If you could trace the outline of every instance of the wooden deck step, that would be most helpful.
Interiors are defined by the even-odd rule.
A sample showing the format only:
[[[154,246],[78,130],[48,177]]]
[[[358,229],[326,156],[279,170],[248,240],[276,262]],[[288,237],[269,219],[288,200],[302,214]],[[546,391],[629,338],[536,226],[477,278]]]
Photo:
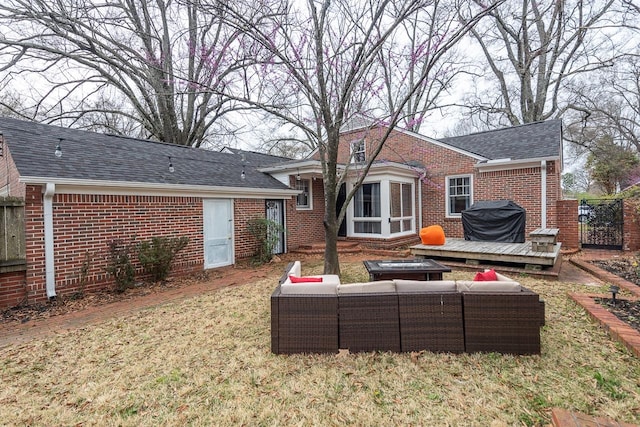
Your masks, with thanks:
[[[639,427],[639,425],[619,422],[607,418],[599,417],[593,417],[582,413],[569,411],[564,409],[556,408],[552,408],[552,418],[553,426],[558,427]]]

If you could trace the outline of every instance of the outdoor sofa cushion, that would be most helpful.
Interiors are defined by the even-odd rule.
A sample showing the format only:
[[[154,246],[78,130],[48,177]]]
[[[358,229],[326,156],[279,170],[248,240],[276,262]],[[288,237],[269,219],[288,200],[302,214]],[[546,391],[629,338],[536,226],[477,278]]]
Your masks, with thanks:
[[[381,281],[377,281],[360,283],[340,284],[337,288],[339,295],[350,294],[373,293],[392,293],[396,291],[395,284],[393,280],[385,280]]]
[[[398,293],[432,292],[454,292],[457,290],[455,281],[449,280],[435,280],[431,281],[419,280],[415,280],[393,279]]]
[[[339,275],[322,275],[313,277],[322,277],[322,282],[314,282],[292,283],[289,278],[281,284],[281,294],[307,294],[330,295],[336,294],[336,289],[340,282]]]
[[[460,292],[499,292],[518,293],[522,291],[522,287],[518,282],[512,281],[483,281],[479,282],[475,281],[460,281],[456,281],[457,290]]]

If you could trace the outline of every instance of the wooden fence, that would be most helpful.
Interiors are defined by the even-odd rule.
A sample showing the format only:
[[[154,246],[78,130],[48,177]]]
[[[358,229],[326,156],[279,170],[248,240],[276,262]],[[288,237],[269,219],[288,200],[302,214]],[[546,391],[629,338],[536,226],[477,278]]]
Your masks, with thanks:
[[[24,269],[26,265],[25,236],[24,213],[24,200],[13,198],[0,198],[0,273]]]

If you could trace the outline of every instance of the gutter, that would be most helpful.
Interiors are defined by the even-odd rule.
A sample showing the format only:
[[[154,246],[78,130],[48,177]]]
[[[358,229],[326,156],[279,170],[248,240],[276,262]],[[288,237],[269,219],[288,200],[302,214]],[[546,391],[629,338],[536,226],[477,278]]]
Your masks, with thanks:
[[[63,179],[47,177],[21,176],[20,182],[26,184],[37,184],[41,185],[50,184],[55,185],[58,193],[71,194],[98,194],[121,195],[178,196],[186,197],[235,198],[239,197],[250,198],[290,198],[297,195],[298,191],[287,188],[278,189],[270,188],[235,187],[189,185],[175,184],[116,181],[87,180],[79,179]]]
[[[53,218],[53,199],[55,192],[55,183],[46,183],[44,190],[43,200],[44,216],[44,234],[45,256],[45,267],[46,289],[46,293],[49,300],[56,298],[55,281],[54,241]]]

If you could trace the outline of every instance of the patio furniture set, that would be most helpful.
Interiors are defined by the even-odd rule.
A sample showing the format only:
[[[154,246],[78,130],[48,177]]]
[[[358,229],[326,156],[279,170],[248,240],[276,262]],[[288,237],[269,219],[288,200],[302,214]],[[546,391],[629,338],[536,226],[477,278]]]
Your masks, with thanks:
[[[442,273],[451,270],[431,260],[365,261],[372,282],[342,284],[337,275],[301,276],[301,265],[299,261],[290,263],[271,297],[271,351],[276,354],[311,353],[336,353],[343,348],[352,352],[379,351],[406,352],[420,351],[447,352],[494,352],[526,355],[540,353],[540,329],[544,324],[544,303],[537,294],[504,275],[496,274],[496,280],[482,282],[441,280]],[[395,273],[380,273],[380,269],[386,267]]]

